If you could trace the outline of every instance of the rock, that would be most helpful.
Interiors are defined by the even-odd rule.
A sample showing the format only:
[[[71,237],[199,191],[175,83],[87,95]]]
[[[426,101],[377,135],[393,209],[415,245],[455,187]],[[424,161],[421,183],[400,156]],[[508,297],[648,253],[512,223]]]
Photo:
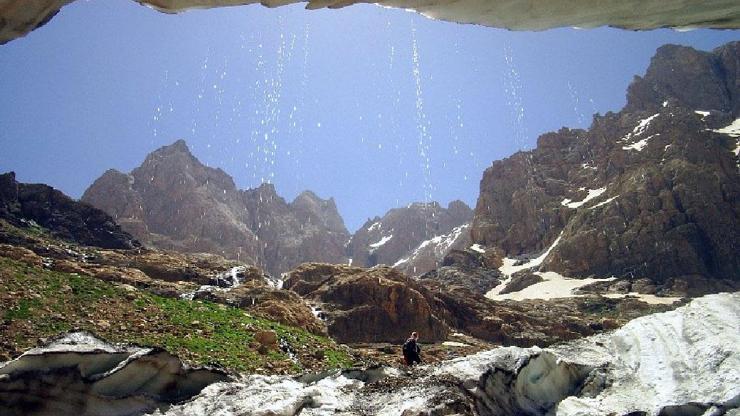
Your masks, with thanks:
[[[740,73],[736,70],[740,52],[740,42],[733,42],[709,52],[700,52],[689,48],[669,45],[659,48],[645,76],[636,78],[629,88],[626,107],[618,114],[596,115],[589,130],[562,130],[540,136],[537,148],[494,163],[484,174],[471,231],[473,243],[499,248],[509,257],[541,253],[553,246],[541,265],[541,271],[555,271],[565,276],[577,278],[614,276],[623,280],[651,279],[638,285],[642,291],[707,294],[724,286],[736,291],[740,284],[740,258],[735,255],[740,239],[740,229],[734,225],[740,213],[740,172],[736,167],[737,157],[732,151],[737,146],[735,137],[715,132],[740,116]],[[709,284],[702,289],[700,285],[672,288],[677,284],[697,278]],[[696,114],[696,110],[711,111],[711,116]],[[622,292],[631,289],[624,287],[611,289]]]
[[[417,275],[433,269],[451,248],[466,248],[468,227],[464,225],[472,219],[472,211],[463,201],[451,201],[447,208],[443,208],[436,202],[411,204],[407,207],[390,209],[382,218],[378,217],[368,221],[352,236],[347,249],[353,265],[364,267],[371,267],[377,265],[392,265],[410,274]]]
[[[609,26],[638,30],[677,27],[737,28],[740,23],[733,5],[720,1],[682,4],[682,7],[668,8],[659,0],[640,1],[630,0],[619,2],[615,1],[595,4],[590,2],[577,3],[539,0],[526,4],[513,0],[499,1],[490,5],[467,1],[440,0],[421,4],[412,3],[402,0],[380,0],[378,5],[413,10],[431,18],[461,23],[471,23],[494,27],[518,30],[540,30],[558,27],[579,27],[583,28]],[[58,13],[60,8],[73,0],[44,0],[18,7],[19,0],[9,0],[0,18],[0,44],[8,42],[42,26]],[[172,13],[190,9],[230,6],[238,4],[254,4],[254,0],[231,1],[219,0],[189,0],[173,2],[165,2],[161,0],[136,0],[163,12]],[[307,9],[330,8],[341,8],[360,2],[356,0],[343,1],[335,0],[310,0]],[[282,6],[293,2],[272,0],[261,3],[268,7]]]
[[[31,350],[13,360],[0,365],[0,403],[3,403],[4,414],[13,415],[103,414],[110,415],[126,415],[147,413],[191,398],[211,383],[230,380],[228,376],[220,371],[202,368],[193,369],[185,365],[177,358],[162,350],[110,345],[86,333],[71,333],[53,342],[49,345]]]
[[[85,245],[107,248],[127,249],[140,246],[139,242],[119,227],[112,218],[100,210],[73,200],[54,188],[41,184],[23,184],[16,181],[14,172],[0,174],[0,217],[19,228],[42,227],[55,236],[62,239]]]
[[[5,244],[0,244],[0,256],[1,256],[16,260],[21,261],[30,265],[40,267],[43,265],[42,258],[32,251],[23,247],[19,247],[11,245]]]
[[[259,343],[260,345],[272,350],[278,350],[278,339],[277,334],[273,331],[259,331],[254,334],[255,341]]]
[[[284,324],[305,329],[315,334],[326,334],[326,326],[312,313],[310,308],[301,297],[294,292],[287,290],[281,290],[267,287],[264,283],[260,286],[252,285],[240,286],[227,291],[219,290],[207,290],[199,291],[194,295],[194,299],[207,300],[228,305],[235,306],[253,313]]]
[[[513,275],[511,281],[506,285],[507,286],[498,293],[502,294],[511,293],[519,291],[524,289],[529,286],[543,281],[544,279],[540,276],[533,273],[520,272]]]
[[[141,165],[128,174],[110,170],[94,182],[83,194],[82,200],[107,212],[126,229],[146,244],[157,248],[192,253],[207,252],[259,266],[275,277],[305,261],[319,261],[345,263],[344,244],[350,237],[332,199],[324,200],[307,190],[290,203],[278,196],[273,185],[266,183],[255,189],[238,190],[231,177],[221,170],[205,166],[192,155],[183,139],[150,153]]]
[[[433,342],[445,339],[449,329],[438,312],[437,302],[431,293],[423,287],[389,267],[378,267],[369,270],[340,265],[314,264],[304,264],[289,273],[284,285],[312,302],[322,304],[329,335],[340,343],[381,342],[403,342],[412,331],[418,331],[424,342]]]

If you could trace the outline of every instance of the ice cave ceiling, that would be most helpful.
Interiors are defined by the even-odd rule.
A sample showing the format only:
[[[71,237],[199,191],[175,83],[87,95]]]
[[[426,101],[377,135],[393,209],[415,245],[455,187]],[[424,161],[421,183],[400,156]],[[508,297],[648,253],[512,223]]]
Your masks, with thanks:
[[[740,3],[736,0],[671,0],[429,0],[381,0],[374,3],[382,6],[412,10],[434,19],[463,23],[470,23],[515,30],[540,30],[557,27],[589,27],[608,26],[636,30],[644,30],[665,27],[689,29],[693,28],[740,29]],[[48,22],[63,6],[75,0],[0,0],[0,44],[19,38]],[[189,9],[233,6],[259,3],[267,7],[275,7],[299,2],[291,0],[264,0],[260,2],[253,0],[133,0],[162,12],[175,13]],[[373,3],[365,0],[309,0],[306,5],[306,9],[340,8],[359,3]]]

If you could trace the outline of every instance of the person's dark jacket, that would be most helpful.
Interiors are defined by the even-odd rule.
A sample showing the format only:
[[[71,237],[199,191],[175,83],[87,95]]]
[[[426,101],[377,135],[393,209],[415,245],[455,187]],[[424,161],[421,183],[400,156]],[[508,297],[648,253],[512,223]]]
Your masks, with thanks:
[[[402,348],[405,361],[407,365],[412,365],[416,363],[421,363],[420,355],[421,349],[417,342],[414,338],[407,339]]]

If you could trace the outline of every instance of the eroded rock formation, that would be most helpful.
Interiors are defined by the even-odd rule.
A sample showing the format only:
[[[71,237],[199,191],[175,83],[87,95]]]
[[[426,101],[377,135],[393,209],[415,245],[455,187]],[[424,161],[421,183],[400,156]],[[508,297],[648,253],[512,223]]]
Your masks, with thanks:
[[[221,170],[204,166],[190,152],[185,142],[180,140],[171,145],[163,147],[148,155],[142,165],[128,175],[111,169],[98,179],[85,191],[82,200],[107,212],[123,227],[145,243],[158,248],[189,252],[209,252],[257,265],[276,276],[306,261],[346,263],[344,247],[349,235],[332,199],[324,200],[308,191],[301,194],[290,204],[278,195],[271,184],[264,184],[255,189],[238,190],[231,177]]]
[[[311,263],[302,265],[288,274],[284,287],[297,293],[321,309],[328,328],[329,335],[339,342],[403,342],[413,330],[422,333],[426,339],[433,342],[445,339],[449,330],[442,316],[445,312],[433,295],[424,287],[414,282],[397,271],[387,267],[364,269],[348,266]]]
[[[472,228],[473,242],[483,245],[500,248],[510,257],[529,254],[533,258],[557,241],[542,263],[542,269],[572,277],[613,276],[630,280],[649,278],[657,289],[682,295],[712,292],[738,284],[740,229],[736,226],[740,213],[740,174],[737,151],[740,132],[736,126],[740,107],[740,42],[733,42],[708,53],[681,46],[667,45],[659,48],[645,76],[636,78],[628,90],[628,103],[622,111],[595,117],[589,130],[565,129],[540,136],[537,148],[494,163],[484,174]]]
[[[377,0],[376,4],[386,7],[413,10],[430,18],[460,23],[469,23],[518,30],[541,30],[556,27],[584,27],[610,26],[636,30],[668,27],[681,28],[705,27],[710,28],[737,28],[740,24],[740,8],[734,1],[722,0],[703,1],[699,3],[689,0],[675,0],[668,6],[662,0],[614,0],[595,3],[589,0],[563,1],[537,0],[526,2],[511,0],[486,1],[482,0]],[[2,0],[0,4],[0,44],[24,35],[48,22],[61,8],[73,0]],[[140,3],[166,13],[176,13],[184,10],[254,4],[259,3],[268,7],[276,7],[299,2],[294,0],[210,0],[134,0]],[[363,0],[308,0],[306,8],[310,10],[324,8],[334,9],[367,2]]]

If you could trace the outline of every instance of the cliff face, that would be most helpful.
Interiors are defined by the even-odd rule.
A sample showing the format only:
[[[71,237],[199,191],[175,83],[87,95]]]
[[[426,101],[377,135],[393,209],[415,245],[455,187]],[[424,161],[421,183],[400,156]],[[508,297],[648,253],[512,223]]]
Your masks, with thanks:
[[[368,221],[353,235],[348,247],[348,252],[353,264],[362,267],[370,267],[380,264],[403,266],[412,274],[420,274],[434,267],[458,238],[467,236],[467,230],[462,228],[454,231],[472,219],[472,211],[463,201],[453,201],[445,209],[435,202],[427,203],[415,203],[403,208],[390,209],[382,218],[378,217]],[[440,243],[442,239],[450,241],[438,260],[433,251],[423,256],[416,256],[420,268],[413,272],[413,264],[409,260],[417,250],[422,245],[421,249],[435,244],[435,236]]]
[[[42,184],[26,184],[17,182],[14,172],[0,174],[0,218],[22,228],[33,227],[35,223],[49,230],[55,237],[85,245],[106,248],[133,248],[141,245],[134,238],[119,227],[110,216],[104,212],[89,205],[75,201],[50,186]]]
[[[255,189],[238,190],[231,177],[221,170],[204,166],[189,151],[185,142],[181,140],[149,154],[142,165],[128,174],[110,170],[93,183],[83,195],[82,200],[107,212],[125,229],[147,244],[160,248],[191,252],[211,252],[257,265],[276,275],[286,271],[305,261],[345,262],[344,245],[349,235],[332,199],[323,200],[310,192],[305,192],[289,203],[279,196],[272,185],[264,184]]]
[[[737,223],[740,216],[740,170],[738,166],[738,149],[740,101],[740,42],[733,42],[708,53],[681,46],[667,45],[659,49],[644,77],[637,77],[628,89],[628,103],[622,111],[595,117],[589,130],[562,130],[539,137],[536,149],[496,162],[484,172],[471,233],[474,243],[502,249],[508,257],[542,252],[560,238],[543,263],[542,268],[575,277],[610,276],[633,278],[647,277],[659,284],[698,284],[708,278],[738,280],[740,233]]]

